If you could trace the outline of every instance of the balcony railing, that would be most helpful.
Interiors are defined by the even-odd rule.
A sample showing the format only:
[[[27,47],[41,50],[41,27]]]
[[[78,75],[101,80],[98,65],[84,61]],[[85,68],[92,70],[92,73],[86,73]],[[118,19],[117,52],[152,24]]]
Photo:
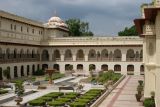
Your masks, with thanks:
[[[143,60],[143,58],[127,58],[126,61],[131,62],[139,62]]]

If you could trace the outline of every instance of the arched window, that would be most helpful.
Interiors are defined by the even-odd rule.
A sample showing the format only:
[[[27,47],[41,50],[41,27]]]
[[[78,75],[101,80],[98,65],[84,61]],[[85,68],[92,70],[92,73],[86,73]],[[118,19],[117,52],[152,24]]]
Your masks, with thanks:
[[[104,60],[108,60],[109,54],[108,55],[108,50],[104,49],[103,51],[102,49],[101,55],[101,59]]]
[[[7,59],[10,59],[10,49],[8,48],[7,47],[6,54]]]
[[[84,54],[83,49],[82,51],[81,49],[77,51],[77,60],[84,60]]]
[[[13,58],[17,58],[17,49],[14,49]]]
[[[24,68],[25,67],[21,66],[21,76],[24,76]]]
[[[95,71],[96,69],[96,68],[95,64],[90,64],[89,67],[89,71]]]
[[[108,71],[108,65],[104,64],[101,66],[101,70],[104,71]]]
[[[77,66],[77,70],[83,70],[83,65],[82,64],[78,64]]]
[[[115,65],[114,67],[114,71],[121,71],[121,65]]]
[[[121,50],[117,49],[114,51],[114,61],[121,61],[122,55]]]
[[[134,51],[133,49],[131,49],[127,50],[127,52],[126,57],[127,61],[134,61],[135,56]]]
[[[49,55],[48,50],[43,50],[42,53],[42,61],[49,61]]]
[[[59,64],[54,64],[53,67],[55,69],[58,71],[60,70]]]
[[[14,78],[17,78],[18,76],[18,72],[17,74],[18,70],[17,72],[17,66],[14,66]]]
[[[56,61],[60,60],[60,51],[59,50],[55,50],[53,56],[54,54],[54,60],[56,60]]]
[[[22,48],[20,51],[20,58],[24,58],[24,50]]]
[[[72,54],[71,50],[67,49],[65,52],[65,60],[72,60]]]
[[[30,73],[30,67],[31,66],[27,65],[27,77]]]
[[[3,80],[3,76],[2,69],[0,66],[0,80]]]
[[[88,54],[89,59],[95,59],[96,57],[96,51],[93,49],[92,48],[89,52],[89,56]]]
[[[128,65],[127,68],[127,74],[129,75],[133,75],[134,73],[134,65]]]

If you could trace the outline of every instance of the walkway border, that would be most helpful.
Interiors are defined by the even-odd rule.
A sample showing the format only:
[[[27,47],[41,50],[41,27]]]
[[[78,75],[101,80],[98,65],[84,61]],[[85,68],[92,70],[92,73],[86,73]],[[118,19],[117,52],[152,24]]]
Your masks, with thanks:
[[[90,107],[98,107],[110,93],[120,84],[118,83],[122,83],[120,82],[127,76],[123,75],[112,87],[110,90],[106,90],[106,92],[97,99]]]

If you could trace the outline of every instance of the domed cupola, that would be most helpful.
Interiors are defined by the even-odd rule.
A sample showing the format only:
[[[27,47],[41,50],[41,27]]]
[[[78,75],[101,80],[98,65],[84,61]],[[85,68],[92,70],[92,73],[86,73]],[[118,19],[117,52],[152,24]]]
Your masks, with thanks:
[[[49,22],[45,24],[44,23],[45,27],[50,28],[57,28],[67,31],[69,31],[68,28],[67,24],[59,17],[57,16],[53,16],[55,17],[51,17],[48,21]]]

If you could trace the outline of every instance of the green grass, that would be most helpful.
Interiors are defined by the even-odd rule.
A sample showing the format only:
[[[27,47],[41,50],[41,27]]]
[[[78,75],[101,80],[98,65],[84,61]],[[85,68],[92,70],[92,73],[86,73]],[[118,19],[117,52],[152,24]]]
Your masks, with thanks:
[[[59,79],[60,78],[65,77],[65,74],[58,73],[54,73],[52,76],[52,80]],[[49,79],[48,75],[45,79],[47,82]]]

